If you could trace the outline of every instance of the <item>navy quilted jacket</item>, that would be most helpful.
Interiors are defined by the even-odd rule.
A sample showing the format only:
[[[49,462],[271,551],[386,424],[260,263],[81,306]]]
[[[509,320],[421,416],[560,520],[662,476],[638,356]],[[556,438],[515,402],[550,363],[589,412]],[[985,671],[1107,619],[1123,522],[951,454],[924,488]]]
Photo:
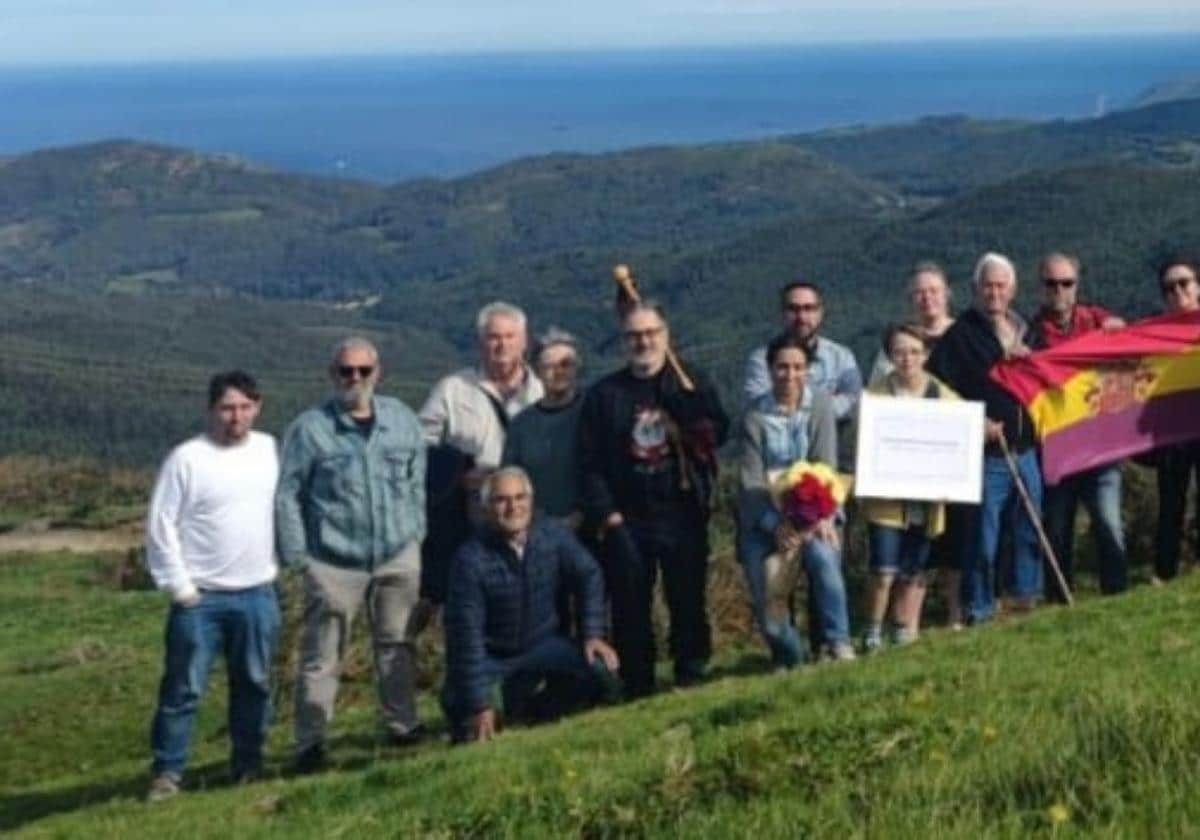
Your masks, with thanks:
[[[486,707],[486,688],[482,668],[485,658],[505,658],[524,652],[540,641],[561,631],[556,596],[562,586],[569,586],[576,596],[584,638],[602,637],[605,627],[605,600],[601,570],[593,558],[569,531],[552,522],[535,518],[530,530],[523,558],[518,559],[509,544],[495,532],[487,529],[464,544],[453,557],[445,614],[447,680],[475,711]]]

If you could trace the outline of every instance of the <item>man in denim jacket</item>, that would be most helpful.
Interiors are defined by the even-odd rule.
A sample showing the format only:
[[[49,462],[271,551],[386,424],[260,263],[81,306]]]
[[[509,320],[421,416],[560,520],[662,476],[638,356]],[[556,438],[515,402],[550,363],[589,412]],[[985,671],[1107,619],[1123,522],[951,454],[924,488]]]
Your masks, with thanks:
[[[419,613],[420,544],[425,534],[425,445],[416,416],[399,400],[374,395],[381,373],[377,349],[363,338],[347,338],[336,347],[331,368],[336,395],[326,403],[302,413],[285,435],[275,507],[279,556],[286,567],[304,571],[305,617],[295,701],[296,770],[313,771],[324,762],[324,730],[332,715],[349,631],[359,605],[366,603],[378,679],[383,722],[396,744],[412,743],[422,735],[415,704],[415,635],[421,624]]]

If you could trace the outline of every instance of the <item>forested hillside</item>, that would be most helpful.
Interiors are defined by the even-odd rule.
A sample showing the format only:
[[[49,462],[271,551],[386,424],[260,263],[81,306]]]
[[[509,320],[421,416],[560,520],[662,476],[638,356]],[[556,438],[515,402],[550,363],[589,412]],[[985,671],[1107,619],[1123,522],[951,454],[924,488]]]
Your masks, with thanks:
[[[985,248],[1009,252],[1027,276],[1038,254],[1053,247],[1078,251],[1087,266],[1085,294],[1133,315],[1157,305],[1151,265],[1163,251],[1200,243],[1200,100],[1177,100],[1092,120],[1038,124],[933,118],[901,126],[824,133],[760,142],[638,149],[600,156],[558,155],[521,161],[464,178],[380,186],[268,172],[244,161],[121,141],[37,153],[0,161],[0,450],[95,454],[118,461],[148,462],[195,423],[200,387],[211,369],[239,363],[261,374],[269,394],[267,425],[278,430],[285,417],[325,389],[321,374],[330,341],[352,329],[380,338],[394,389],[413,402],[469,350],[474,310],[489,299],[507,297],[528,307],[537,330],[556,322],[583,335],[595,375],[608,363],[614,334],[608,273],[614,262],[631,262],[646,289],[667,302],[685,355],[732,388],[745,353],[775,328],[775,289],[797,275],[814,279],[828,289],[828,332],[870,357],[882,325],[903,312],[902,278],[914,260],[934,257],[949,266],[961,302],[970,265]]]

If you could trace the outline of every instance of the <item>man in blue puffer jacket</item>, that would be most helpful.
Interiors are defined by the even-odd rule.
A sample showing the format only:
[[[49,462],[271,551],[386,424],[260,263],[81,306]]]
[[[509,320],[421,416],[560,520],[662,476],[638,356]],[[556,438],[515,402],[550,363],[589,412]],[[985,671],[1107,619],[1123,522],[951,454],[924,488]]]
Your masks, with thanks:
[[[462,546],[453,558],[445,612],[446,678],[441,700],[455,740],[489,740],[496,732],[498,704],[509,719],[553,717],[600,695],[603,674],[617,671],[617,655],[604,640],[605,614],[603,579],[598,565],[571,533],[553,522],[533,519],[533,488],[527,474],[518,467],[505,467],[488,476],[480,492],[487,521],[481,532]],[[567,636],[557,609],[557,594],[564,585],[574,589],[584,641],[582,650]]]

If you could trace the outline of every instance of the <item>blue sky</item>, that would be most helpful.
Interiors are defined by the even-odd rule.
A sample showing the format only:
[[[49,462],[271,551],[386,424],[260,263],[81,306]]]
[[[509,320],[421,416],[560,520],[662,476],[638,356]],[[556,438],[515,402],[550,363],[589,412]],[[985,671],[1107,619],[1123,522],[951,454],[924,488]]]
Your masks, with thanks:
[[[0,0],[0,64],[46,64],[384,53],[597,49],[601,48],[996,37],[1200,31],[1199,0],[1044,0],[1040,2],[1002,2],[998,0],[617,0],[446,0],[439,3],[419,0],[61,0]]]

